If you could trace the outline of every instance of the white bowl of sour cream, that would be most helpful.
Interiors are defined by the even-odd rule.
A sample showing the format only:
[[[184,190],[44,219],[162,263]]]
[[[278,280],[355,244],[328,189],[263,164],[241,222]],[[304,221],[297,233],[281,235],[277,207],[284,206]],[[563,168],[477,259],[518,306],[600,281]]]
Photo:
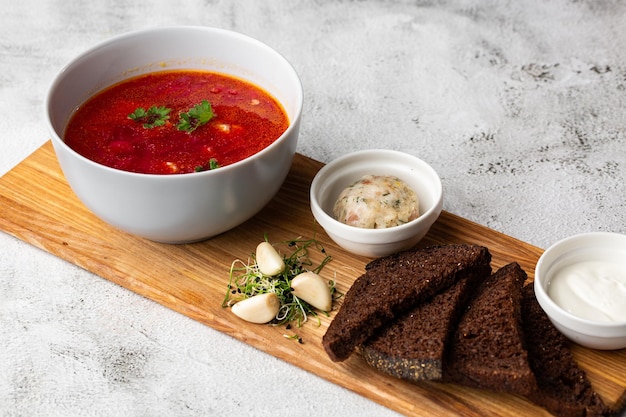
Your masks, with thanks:
[[[554,244],[543,253],[536,266],[534,286],[537,300],[556,328],[571,340],[586,347],[609,350],[626,348],[626,235],[606,232],[595,232],[571,236]]]

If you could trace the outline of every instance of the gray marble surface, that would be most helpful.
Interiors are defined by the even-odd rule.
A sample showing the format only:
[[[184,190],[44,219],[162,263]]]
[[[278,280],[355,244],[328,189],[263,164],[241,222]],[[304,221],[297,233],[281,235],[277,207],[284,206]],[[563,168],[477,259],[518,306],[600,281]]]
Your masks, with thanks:
[[[430,162],[444,181],[446,210],[541,247],[578,232],[597,231],[626,232],[626,202],[624,182],[626,161],[626,3],[617,0],[427,1],[280,1],[163,1],[2,0],[0,35],[0,176],[12,168],[47,140],[42,103],[49,82],[62,65],[89,46],[121,32],[162,25],[189,24],[229,28],[260,39],[284,54],[300,73],[307,96],[298,152],[325,162],[350,151],[378,147],[407,151]],[[208,328],[0,232],[0,416],[179,416],[394,415],[392,411]]]

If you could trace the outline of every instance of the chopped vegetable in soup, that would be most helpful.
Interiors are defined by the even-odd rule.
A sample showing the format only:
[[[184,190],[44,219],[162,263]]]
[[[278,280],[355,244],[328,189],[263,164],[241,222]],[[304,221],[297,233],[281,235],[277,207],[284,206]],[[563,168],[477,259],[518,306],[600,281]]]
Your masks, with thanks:
[[[345,224],[357,227],[377,229],[397,226],[413,220],[419,216],[419,203],[415,192],[403,181],[398,178],[391,176],[366,175],[359,180],[342,191],[334,205],[333,212],[336,219]]]
[[[64,136],[66,144],[83,156],[98,163],[117,169],[139,173],[158,174],[189,173],[219,168],[243,160],[267,147],[283,134],[289,125],[289,120],[280,104],[265,91],[241,79],[207,71],[177,70],[145,74],[119,83],[99,92],[78,108],[68,124]]]

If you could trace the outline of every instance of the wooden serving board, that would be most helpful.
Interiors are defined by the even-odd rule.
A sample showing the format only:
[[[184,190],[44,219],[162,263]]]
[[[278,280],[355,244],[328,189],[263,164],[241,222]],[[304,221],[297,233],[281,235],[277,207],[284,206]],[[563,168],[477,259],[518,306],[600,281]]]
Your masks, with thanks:
[[[485,416],[549,415],[544,411],[515,396],[471,389],[451,384],[429,383],[412,384],[383,375],[372,369],[356,354],[345,362],[335,363],[328,358],[321,345],[321,340],[334,314],[321,318],[320,324],[311,320],[298,329],[245,323],[221,306],[227,286],[231,261],[238,259],[247,260],[266,233],[273,244],[301,237],[318,239],[333,259],[322,271],[322,276],[336,279],[338,289],[345,293],[353,281],[362,274],[369,259],[352,255],[337,247],[315,223],[309,208],[308,191],[313,177],[323,164],[296,154],[289,176],[278,194],[265,209],[251,220],[233,230],[201,243],[182,245],[160,244],[126,234],[110,227],[91,214],[75,197],[60,170],[50,142],[49,141],[0,179],[0,229],[89,271],[275,356],[404,414],[422,416]],[[420,246],[461,242],[484,244],[492,252],[494,269],[516,260],[532,278],[535,265],[543,250],[444,211]],[[609,404],[615,403],[626,389],[626,350],[605,352],[573,346],[574,354],[589,376],[597,390]],[[296,333],[302,338],[303,344],[283,336]],[[314,255],[319,262],[323,255]]]

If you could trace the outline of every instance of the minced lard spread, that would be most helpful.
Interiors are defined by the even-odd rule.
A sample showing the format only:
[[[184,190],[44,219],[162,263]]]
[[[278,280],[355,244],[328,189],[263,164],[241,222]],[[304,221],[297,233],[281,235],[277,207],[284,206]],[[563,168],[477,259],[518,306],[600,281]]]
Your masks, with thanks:
[[[333,212],[336,219],[345,224],[362,228],[386,228],[401,225],[419,217],[419,203],[416,193],[402,180],[394,176],[366,175],[342,191],[334,205]]]

